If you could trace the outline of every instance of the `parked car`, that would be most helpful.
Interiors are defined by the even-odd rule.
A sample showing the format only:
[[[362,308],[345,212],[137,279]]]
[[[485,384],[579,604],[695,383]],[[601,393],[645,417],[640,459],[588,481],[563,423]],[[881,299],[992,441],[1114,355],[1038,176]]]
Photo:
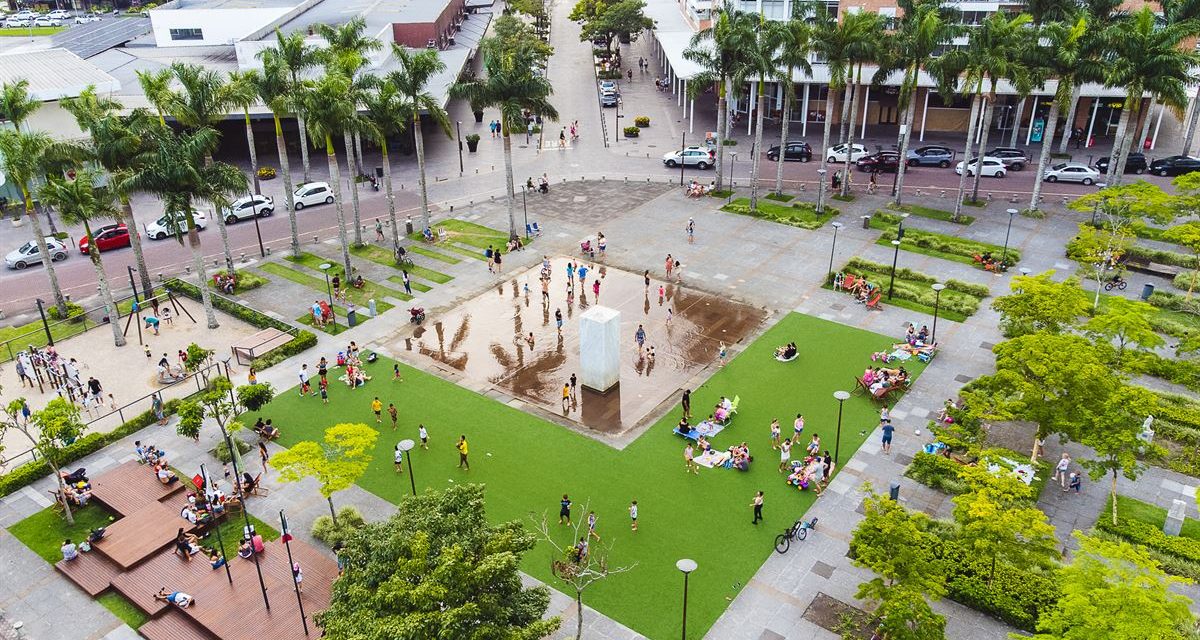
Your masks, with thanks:
[[[1044,180],[1048,182],[1075,182],[1087,185],[1093,184],[1102,176],[1100,172],[1082,163],[1074,162],[1056,164],[1046,170]]]
[[[784,161],[794,161],[809,162],[812,158],[812,149],[808,143],[801,141],[789,141],[786,145],[784,156]],[[779,145],[774,145],[768,149],[766,154],[768,159],[772,161],[779,161],[780,149]]]
[[[1149,166],[1146,157],[1143,153],[1130,153],[1125,164],[1124,173],[1129,174],[1143,174]],[[1095,167],[1101,174],[1107,174],[1110,158],[1106,155],[1096,160]]]
[[[9,269],[22,270],[30,266],[44,263],[44,258],[40,253],[40,249],[35,241],[29,241],[5,256],[5,263]],[[65,244],[52,237],[45,237],[48,253],[52,261],[56,262],[64,260],[68,257],[68,250]]]
[[[1017,148],[1009,147],[998,147],[984,153],[985,157],[990,157],[999,159],[1007,168],[1016,171],[1020,171],[1029,163],[1029,159],[1024,151]]]
[[[831,147],[826,153],[827,161],[831,163],[840,162],[845,163],[847,158],[848,146],[844,143]],[[869,154],[868,148],[860,144],[853,144],[853,150],[849,152],[851,163]]]
[[[1006,167],[1000,159],[986,156],[982,160],[982,166],[979,171],[981,175],[991,177],[1004,178],[1007,172]],[[979,157],[967,163],[968,167],[967,171],[969,176],[974,176],[976,173],[976,165],[979,164]],[[964,167],[964,162],[959,162],[955,168],[955,173],[961,175]]]
[[[145,225],[146,236],[154,240],[161,240],[172,236],[185,234],[187,229],[187,222],[183,214],[165,214],[153,222]],[[198,230],[204,230],[208,223],[207,217],[199,211],[193,211],[193,219]]]
[[[706,169],[715,164],[715,155],[713,151],[705,147],[693,146],[684,149],[680,152],[669,152],[663,155],[663,161],[666,166],[671,167],[677,167],[681,164],[685,166],[694,166],[699,169]]]
[[[52,18],[48,16],[42,16],[33,20],[33,25],[37,27],[58,27],[62,25],[62,21],[56,18]]]
[[[929,145],[907,151],[906,159],[908,166],[937,166],[943,168],[948,168],[955,155],[955,151],[945,146]]]
[[[615,81],[611,80],[601,80],[599,83],[599,89],[602,93],[605,92],[617,92],[617,86]]]
[[[327,182],[312,182],[301,184],[294,192],[293,197],[295,209],[298,211],[305,207],[320,204],[330,204],[334,202],[333,192]]]
[[[603,93],[600,98],[600,103],[602,107],[617,107],[620,101],[620,93]]]
[[[262,217],[270,216],[273,212],[274,205],[271,196],[257,195],[252,197],[248,196],[243,197],[234,202],[228,207],[223,208],[223,216],[227,224],[233,224],[239,221],[250,219],[256,215]]]
[[[46,16],[53,19],[62,20],[67,20],[72,17],[70,12],[62,9],[59,9],[51,11]]]
[[[1200,170],[1200,158],[1177,155],[1156,160],[1150,164],[1149,169],[1150,173],[1154,175],[1165,176],[1175,176]]]
[[[112,224],[93,229],[93,234],[96,239],[96,246],[99,252],[130,246],[130,237],[126,224]],[[90,248],[90,237],[85,235],[79,240],[78,247],[81,254],[88,255]]]
[[[74,19],[74,24],[85,24],[102,21],[102,17],[101,14],[96,13],[79,14]]]
[[[861,158],[855,163],[859,170],[865,172],[894,172],[898,170],[899,164],[899,156],[898,152],[892,151],[879,151],[877,153]]]
[[[23,28],[32,26],[33,19],[28,17],[9,16],[4,22],[4,28]]]
[[[10,18],[20,18],[27,19],[31,21],[39,16],[40,14],[31,10],[27,9],[23,9],[11,15]]]

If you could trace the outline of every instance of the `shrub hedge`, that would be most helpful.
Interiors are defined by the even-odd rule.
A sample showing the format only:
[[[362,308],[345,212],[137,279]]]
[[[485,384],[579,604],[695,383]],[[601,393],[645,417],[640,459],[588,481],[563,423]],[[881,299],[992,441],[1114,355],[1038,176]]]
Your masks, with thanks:
[[[1128,256],[1138,258],[1152,262],[1189,268],[1195,267],[1196,261],[1194,257],[1187,254],[1169,251],[1155,249],[1135,244],[1128,247],[1126,252]]]
[[[1134,373],[1141,373],[1182,385],[1193,391],[1200,392],[1200,361],[1190,360],[1181,360],[1162,357],[1152,352],[1137,352],[1131,353],[1127,351],[1121,364],[1122,368]]]
[[[296,354],[300,353],[317,344],[316,334],[306,330],[297,330],[290,325],[223,297],[214,295],[212,300],[215,307],[248,323],[259,328],[272,328],[295,334],[294,339],[262,356],[254,359],[250,365],[261,371]],[[197,286],[176,278],[165,281],[164,286],[171,291],[185,295],[198,301],[202,298]]]
[[[1142,550],[1149,554],[1159,564],[1161,569],[1167,573],[1187,578],[1193,580],[1200,580],[1200,563],[1187,560],[1180,557],[1149,548],[1143,546]],[[1093,529],[1091,535],[1100,539],[1112,542],[1129,542],[1124,537],[1099,529]]]
[[[1155,551],[1191,562],[1200,562],[1200,540],[1178,536],[1167,535],[1159,528],[1141,521],[1123,518],[1118,515],[1118,524],[1113,526],[1111,518],[1103,515],[1097,521],[1096,528],[1122,538],[1132,543],[1145,546]]]
[[[314,538],[323,542],[332,548],[339,543],[343,543],[356,531],[366,525],[365,520],[356,507],[352,506],[345,506],[338,510],[338,526],[334,526],[332,517],[328,515],[319,516],[314,521],[311,532]]]
[[[968,259],[974,264],[972,256],[989,252],[998,256],[1002,253],[1003,247],[991,244],[939,233],[909,227],[905,229],[904,242],[935,252]],[[880,240],[889,242],[896,239],[898,225],[902,218],[898,215],[877,210],[872,219],[872,227],[884,230]],[[1007,250],[1007,259],[1010,265],[1019,262],[1021,257],[1018,251],[1010,247]],[[901,248],[905,248],[902,243]]]
[[[722,208],[723,211],[743,215],[750,215],[786,225],[812,230],[821,228],[828,220],[840,213],[838,209],[825,205],[823,213],[817,213],[814,203],[798,202],[788,205],[764,198],[759,200],[757,213],[751,213],[748,198],[739,198]]]
[[[964,493],[968,490],[967,484],[960,479],[958,463],[943,456],[918,452],[909,466],[904,475],[922,484],[951,495],[956,495]]]
[[[940,297],[940,307],[945,317],[960,321],[975,313],[981,304],[981,299],[989,294],[987,287],[950,279],[944,282],[946,289]],[[897,269],[894,296],[927,308],[931,313],[938,296],[929,285],[937,281],[934,277],[907,269]],[[878,284],[890,282],[891,266],[872,262],[854,257],[843,267],[843,271],[864,275]]]
[[[1200,271],[1194,270],[1189,270],[1182,272],[1175,276],[1172,282],[1172,286],[1180,290],[1186,291],[1193,286],[1193,282],[1200,284]]]
[[[1002,562],[996,564],[995,574],[992,578],[990,560],[973,556],[970,551],[952,543],[945,545],[943,557],[947,571],[947,596],[951,599],[992,616],[1025,631],[1034,632],[1040,614],[1054,606],[1061,595],[1056,574],[1045,574],[1021,568]]]
[[[1158,308],[1200,315],[1200,297],[1194,297],[1190,301],[1185,296],[1164,291],[1156,290],[1147,301]]]

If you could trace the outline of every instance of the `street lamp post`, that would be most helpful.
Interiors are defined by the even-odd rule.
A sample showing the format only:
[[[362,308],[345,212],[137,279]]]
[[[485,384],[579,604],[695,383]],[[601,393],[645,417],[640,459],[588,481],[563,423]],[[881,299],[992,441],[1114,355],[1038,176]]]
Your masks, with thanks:
[[[694,560],[684,558],[677,561],[676,566],[684,575],[683,600],[682,629],[681,639],[686,640],[687,603],[688,591],[688,578],[691,572],[695,571],[698,565]]]
[[[36,302],[40,317],[47,339],[48,346],[54,347],[54,341],[47,320],[44,309],[44,301],[39,297]],[[139,331],[140,329],[140,323],[139,325]]]
[[[938,314],[940,307],[940,293],[945,289],[945,285],[941,283],[935,283],[931,286],[935,293],[935,309],[933,327],[930,342],[936,345],[936,334]]]
[[[327,262],[319,265],[319,268],[325,276],[327,287],[327,294],[330,307],[332,320],[335,331],[336,329],[336,313],[333,313],[333,301],[329,276],[328,271],[333,265]]]
[[[1005,211],[1009,214],[1009,219],[1007,227],[1005,240],[1001,260],[1001,269],[1006,268],[1006,263],[1007,249],[1010,237],[1012,223],[1015,216],[1019,211],[1014,208],[1010,208]]]
[[[415,448],[415,442],[410,439],[405,439],[400,441],[397,445],[400,451],[404,452],[403,455],[408,459],[410,483],[413,497],[416,495],[415,486],[415,480],[413,474],[413,459],[410,453]]]
[[[839,461],[840,447],[840,433],[842,421],[843,409],[843,404],[845,400],[849,398],[851,394],[842,390],[834,391],[834,397],[839,401],[839,408],[836,435],[835,438],[834,465],[838,465]]]
[[[683,186],[685,178],[684,176],[685,164],[683,161],[683,151],[686,150],[686,132],[681,133],[681,144],[680,167],[680,186]]]
[[[521,189],[522,199],[523,214],[526,232],[526,238],[528,243],[529,237],[529,228],[527,210],[526,193],[526,189]]]
[[[827,272],[827,282],[830,282],[830,278],[832,277],[832,270],[836,245],[837,231],[844,226],[841,222],[835,221],[830,224],[834,230],[829,264],[829,268]]]
[[[825,177],[827,173],[827,169],[821,168],[817,170],[819,176],[818,193],[818,198],[816,206],[816,210],[818,214],[823,213],[825,186]]]
[[[737,152],[730,152],[730,158],[731,156],[728,184],[729,195],[727,203],[732,201],[733,193],[733,180],[734,166],[737,156]]]
[[[888,299],[891,300],[894,292],[894,284],[898,258],[898,252],[900,244],[900,240],[892,240],[891,243],[894,247],[894,256],[889,286]]]
[[[460,176],[461,178],[464,172],[463,153],[463,145],[461,133],[461,121],[456,121],[456,127],[458,147],[458,153],[460,164]]]
[[[228,558],[225,558],[223,541],[219,526],[215,527],[219,546],[222,551],[222,557],[226,559],[223,564],[227,575],[228,582],[232,585],[232,579],[229,565]],[[202,490],[205,491],[205,495],[206,501],[212,494],[205,466],[202,462],[200,466],[200,472],[203,484]]]
[[[288,558],[288,566],[293,569],[296,565],[290,547],[291,536],[288,523],[283,510],[279,510],[279,514],[281,523],[281,531]],[[292,573],[294,589],[297,598],[299,611],[305,635],[309,636],[309,630],[300,589],[300,582],[297,581],[297,573],[294,569]]]

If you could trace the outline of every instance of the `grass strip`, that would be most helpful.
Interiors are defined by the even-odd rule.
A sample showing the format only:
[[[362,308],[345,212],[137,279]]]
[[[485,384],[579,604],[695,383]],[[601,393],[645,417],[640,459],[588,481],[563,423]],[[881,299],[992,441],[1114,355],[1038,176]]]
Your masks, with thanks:
[[[443,284],[452,280],[453,276],[414,264],[408,267],[403,267],[395,263],[389,250],[371,244],[351,248],[351,253],[381,265],[408,271],[410,275],[419,277],[437,284]],[[421,289],[413,282],[413,287],[426,292],[430,289]]]
[[[905,212],[916,216],[945,221],[963,225],[968,225],[974,222],[976,218],[961,213],[957,221],[954,219],[953,212],[945,210],[918,205],[908,204],[899,205],[889,204],[887,208],[891,211]]]
[[[409,252],[424,256],[450,264],[457,264],[461,262],[461,259],[430,249],[428,247],[417,245],[413,245],[408,248]]]
[[[111,591],[97,596],[97,601],[119,619],[131,628],[135,630],[147,622],[150,618],[145,614],[131,601],[119,592]]]
[[[752,213],[748,198],[738,198],[721,208],[722,211],[756,217],[791,226],[812,230],[819,229],[829,220],[840,213],[838,209],[826,206],[823,212],[818,213],[812,203],[800,202],[791,205],[779,204],[765,199],[760,199],[757,205],[757,212]]]
[[[967,264],[982,269],[982,264],[975,261],[973,256],[989,253],[996,259],[1005,256],[1010,267],[1020,261],[1020,252],[1011,247],[1006,249],[1000,246],[950,235],[907,227],[904,231],[904,235],[900,248],[907,251]],[[884,231],[875,244],[891,247],[891,241],[896,239],[898,226],[902,218],[897,214],[878,211],[871,217],[870,227]]]
[[[310,253],[303,252],[298,256],[287,256],[285,260],[319,272],[322,264],[328,263],[332,265],[329,270],[330,277],[339,276],[342,281],[342,285],[346,292],[346,297],[357,305],[366,307],[370,299],[375,299],[378,313],[382,313],[393,307],[380,300],[384,295],[406,301],[413,299],[406,294],[364,279],[364,286],[360,288],[350,287],[342,265],[337,263],[328,261],[321,257]]]

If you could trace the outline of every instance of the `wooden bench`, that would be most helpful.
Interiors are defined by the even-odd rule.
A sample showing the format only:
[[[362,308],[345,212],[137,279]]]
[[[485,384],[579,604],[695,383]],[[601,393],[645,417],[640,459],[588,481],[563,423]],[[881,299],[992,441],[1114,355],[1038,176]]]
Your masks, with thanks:
[[[254,334],[231,346],[232,353],[236,361],[241,365],[248,365],[256,358],[293,340],[295,336],[275,328],[268,328]]]
[[[80,553],[73,561],[62,560],[55,564],[56,569],[82,589],[87,595],[94,597],[110,588],[112,580],[121,572],[121,568],[105,556],[94,551],[86,553]]]
[[[1152,262],[1143,258],[1134,256],[1129,256],[1123,263],[1129,270],[1170,279],[1183,272],[1183,268],[1175,266]]]
[[[200,627],[181,611],[173,607],[168,609],[160,616],[149,621],[138,629],[138,633],[149,640],[215,640],[216,637]]]
[[[168,499],[183,491],[184,483],[179,481],[166,485],[159,482],[152,468],[132,460],[91,479],[92,489],[92,497],[120,515],[125,516],[138,511],[146,505]]]

